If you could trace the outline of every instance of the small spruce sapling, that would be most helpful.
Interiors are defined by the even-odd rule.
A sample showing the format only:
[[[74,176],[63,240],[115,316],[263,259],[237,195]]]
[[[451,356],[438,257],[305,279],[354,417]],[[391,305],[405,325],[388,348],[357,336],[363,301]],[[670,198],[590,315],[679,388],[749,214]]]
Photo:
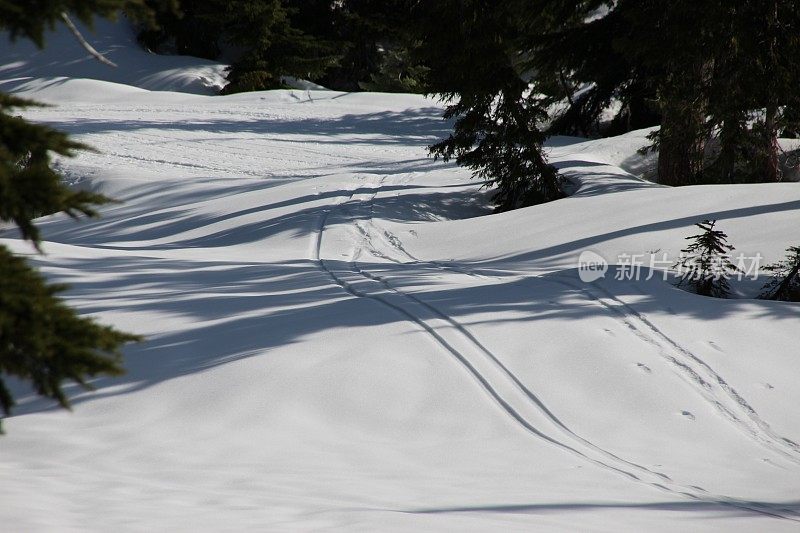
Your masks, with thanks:
[[[760,296],[763,299],[783,301],[800,301],[800,246],[793,246],[787,249],[787,255],[785,259],[765,267],[766,270],[772,273],[771,280],[766,283]]]
[[[686,238],[692,243],[683,250],[680,259],[672,268],[677,268],[680,275],[680,279],[677,285],[690,287],[696,294],[720,298],[727,298],[731,292],[728,279],[739,270],[731,263],[730,252],[735,248],[727,242],[727,235],[722,231],[715,229],[716,221],[705,220],[695,225],[703,232]]]

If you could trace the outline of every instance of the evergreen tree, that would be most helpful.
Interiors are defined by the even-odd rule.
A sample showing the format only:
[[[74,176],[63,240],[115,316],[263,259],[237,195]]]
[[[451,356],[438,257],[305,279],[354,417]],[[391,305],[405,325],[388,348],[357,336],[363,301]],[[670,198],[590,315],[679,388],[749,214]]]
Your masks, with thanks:
[[[764,299],[784,301],[800,301],[800,246],[793,246],[787,249],[787,255],[785,259],[764,268],[772,274],[772,279],[764,286],[763,291],[760,297]]]
[[[304,33],[291,24],[290,11],[282,0],[230,0],[223,3],[224,7],[220,15],[227,42],[240,48],[244,51],[233,63],[227,77],[229,82],[222,94],[284,87],[282,76],[292,76],[307,79],[319,78],[324,71],[335,63],[336,58],[328,44]]]
[[[724,182],[743,181],[772,182],[781,180],[777,135],[784,122],[782,112],[796,100],[796,88],[800,80],[797,57],[800,52],[800,29],[797,5],[793,0],[754,0],[746,2],[725,2],[718,0],[673,2],[667,11],[655,2],[641,2],[633,11],[632,28],[641,28],[630,42],[630,50],[638,50],[639,61],[663,67],[663,73],[657,80],[663,121],[658,136],[660,182],[673,185],[713,181]],[[719,148],[716,158],[708,171],[704,168],[706,143],[712,136]]]
[[[709,126],[706,120],[709,110],[709,85],[713,63],[712,51],[720,38],[720,24],[715,23],[723,2],[719,0],[676,0],[665,10],[663,4],[654,0],[635,1],[627,0],[625,4],[625,17],[631,28],[624,41],[623,49],[635,63],[643,66],[651,76],[650,82],[656,91],[656,97],[661,117],[661,127],[653,136],[658,153],[658,182],[668,185],[687,185],[701,182],[704,167],[706,142],[709,134]]]
[[[588,136],[613,135],[658,124],[659,117],[655,102],[655,89],[648,81],[652,76],[643,65],[636,63],[620,46],[630,29],[626,4],[595,0],[567,2],[560,0],[539,0],[533,8],[539,13],[536,18],[529,17],[528,37],[529,70],[536,72],[537,89],[549,97],[551,106],[556,108],[549,130],[553,134]],[[602,123],[614,103],[620,105],[611,123]]]
[[[333,46],[318,35],[301,29],[324,28],[331,17],[332,3],[315,0],[301,2],[290,0],[177,0],[177,11],[163,6],[161,0],[146,0],[148,6],[154,9],[157,27],[146,26],[138,35],[139,41],[147,48],[158,52],[175,53],[231,61],[232,65],[227,75],[228,85],[223,89],[224,94],[284,87],[282,76],[292,76],[307,79],[318,78],[335,63],[338,53],[333,53]],[[319,25],[307,23],[319,20]],[[309,11],[313,6],[320,9]]]
[[[705,182],[775,181],[780,179],[777,133],[800,131],[797,90],[800,79],[800,24],[800,13],[794,0],[754,0],[746,2],[724,2],[720,0],[680,0],[670,3],[669,8],[654,0],[621,0],[616,2],[539,0],[540,11],[552,13],[549,28],[541,36],[532,31],[531,59],[542,89],[556,101],[567,101],[564,111],[557,114],[552,125],[552,132],[574,134],[614,134],[660,122],[661,128],[653,137],[658,154],[658,181],[671,186]],[[600,128],[599,119],[614,103],[621,103],[621,110],[607,128]]]
[[[795,59],[800,52],[799,20],[795,3],[781,0],[754,0],[749,2],[728,4],[717,15],[718,24],[724,24],[720,46],[715,50],[710,113],[712,125],[719,130],[720,155],[712,166],[711,179],[717,181],[776,182],[782,179],[779,163],[780,151],[777,140],[780,131],[793,129],[797,123],[792,111],[797,102],[796,87],[800,80],[800,70]]]
[[[493,201],[499,212],[557,199],[563,196],[557,171],[548,164],[542,146],[546,136],[539,126],[547,115],[544,101],[532,91],[525,76],[522,51],[524,32],[521,5],[513,2],[499,4],[486,0],[446,1],[419,4],[415,22],[424,46],[418,51],[424,63],[430,70],[426,80],[427,93],[438,94],[447,105],[445,119],[455,119],[453,134],[429,148],[432,154],[445,160],[455,159],[458,164],[471,168],[476,176],[497,189]]]
[[[683,249],[680,260],[675,264],[681,277],[678,286],[689,286],[696,294],[721,298],[728,298],[730,291],[728,279],[739,270],[731,263],[730,252],[735,248],[727,243],[727,235],[722,231],[715,229],[716,221],[706,220],[695,225],[703,232],[685,239],[692,241],[690,245]]]
[[[4,415],[10,415],[14,400],[2,377],[13,376],[29,383],[38,394],[54,399],[63,407],[69,407],[69,402],[62,389],[64,381],[72,381],[88,389],[92,388],[86,378],[102,375],[120,375],[122,371],[119,348],[123,343],[139,339],[89,319],[80,317],[59,299],[58,295],[67,286],[50,284],[22,259],[13,255],[4,247],[0,247],[0,409]]]
[[[138,33],[139,42],[147,49],[157,53],[187,55],[213,60],[219,59],[221,52],[220,47],[223,31],[219,15],[225,7],[219,2],[214,0],[180,0],[177,6],[166,5],[160,0],[144,0],[153,11],[156,25],[146,24],[141,27]]]
[[[293,11],[292,22],[301,30],[333,44],[339,55],[335,64],[314,81],[335,90],[350,91],[369,90],[385,92],[418,92],[422,90],[421,83],[425,70],[414,60],[414,50],[421,44],[413,38],[410,17],[411,0],[341,0],[334,2],[327,0],[288,0]]]
[[[394,1],[383,2],[371,0],[341,0],[337,2],[326,0],[290,0],[294,12],[293,19],[301,30],[332,43],[338,53],[337,62],[314,81],[334,90],[349,91],[361,91],[360,83],[367,81],[372,73],[377,72],[381,61],[380,40],[392,33],[393,29],[384,24],[384,14],[394,5]]]
[[[415,52],[407,45],[394,43],[391,47],[381,48],[380,60],[374,72],[369,73],[368,81],[359,81],[358,85],[361,90],[380,92],[416,93],[422,93],[425,89],[424,81],[429,69],[423,65],[416,63],[413,58]]]
[[[51,285],[22,259],[14,256],[7,248],[0,246],[0,411],[8,416],[15,400],[3,380],[3,376],[13,376],[30,383],[39,394],[52,398],[67,408],[69,402],[62,389],[63,382],[70,380],[88,388],[87,378],[102,374],[116,375],[121,372],[119,349],[126,342],[137,338],[78,315],[57,298],[64,285]],[[101,195],[69,189],[50,163],[50,153],[69,156],[84,146],[45,126],[30,123],[13,113],[36,103],[0,93],[0,222],[12,222],[18,227],[23,238],[30,241],[38,248],[41,239],[33,219],[39,216],[59,212],[75,217],[96,215],[93,207],[110,201]],[[93,14],[112,17],[120,7],[140,8],[139,3],[109,0],[49,0],[38,2],[0,2],[0,25],[14,36],[27,38],[42,46],[45,27],[53,26],[67,10],[88,24]]]
[[[551,132],[580,135],[615,134],[660,123],[661,127],[653,136],[654,148],[659,151],[658,180],[663,184],[678,185],[696,183],[702,174],[707,126],[709,62],[706,50],[713,37],[704,29],[712,1],[677,0],[668,7],[654,0],[620,0],[615,2],[598,0],[538,0],[538,16],[526,16],[529,23],[528,42],[530,67],[536,74],[539,89],[549,96],[551,105],[566,101],[562,111],[557,113],[551,126]],[[599,122],[614,104],[621,104],[615,118],[605,127]]]

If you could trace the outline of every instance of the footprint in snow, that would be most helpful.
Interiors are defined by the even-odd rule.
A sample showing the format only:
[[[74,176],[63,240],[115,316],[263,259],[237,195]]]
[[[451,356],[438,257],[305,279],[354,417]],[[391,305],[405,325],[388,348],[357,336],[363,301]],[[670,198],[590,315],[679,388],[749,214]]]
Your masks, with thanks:
[[[603,331],[610,336],[614,337],[616,336],[614,332],[612,330],[605,328],[604,327]]]
[[[638,368],[646,373],[652,373],[652,370],[646,365],[642,363],[636,363],[636,364]],[[686,412],[683,413],[686,414]]]
[[[687,418],[694,421],[695,420],[695,416],[690,412],[685,410],[681,412],[682,415]]]
[[[712,341],[708,341],[709,346],[717,351],[722,352],[723,352],[722,348],[720,348],[717,344]]]
[[[764,382],[763,387],[768,390],[772,390],[775,388],[769,383],[765,383]]]
[[[767,458],[761,458],[762,462],[776,468],[783,468],[771,460]]]

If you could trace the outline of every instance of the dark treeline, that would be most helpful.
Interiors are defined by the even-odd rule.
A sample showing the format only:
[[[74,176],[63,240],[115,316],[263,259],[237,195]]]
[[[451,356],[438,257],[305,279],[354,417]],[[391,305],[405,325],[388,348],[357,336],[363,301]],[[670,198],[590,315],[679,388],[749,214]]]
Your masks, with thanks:
[[[430,148],[433,154],[472,168],[476,175],[496,187],[495,204],[501,211],[563,197],[556,171],[548,165],[540,146],[548,134],[605,136],[658,125],[651,149],[658,151],[657,181],[668,185],[779,181],[782,177],[778,136],[797,136],[800,125],[800,2],[789,0],[749,0],[737,2],[718,0],[502,0],[179,0],[177,12],[153,0],[160,28],[141,33],[142,43],[156,51],[231,60],[226,93],[283,87],[282,75],[308,79],[338,91],[370,90],[416,92],[441,95],[448,104],[447,117],[455,120],[453,135]]]
[[[407,24],[410,3],[404,0],[220,0],[180,0],[176,9],[160,0],[146,0],[156,12],[158,27],[145,29],[139,33],[140,43],[156,52],[189,55],[232,62],[225,93],[280,88],[284,86],[282,77],[288,76],[312,80],[333,89],[346,91],[375,90],[402,92],[420,91],[419,80],[422,73],[409,57],[414,44]]]

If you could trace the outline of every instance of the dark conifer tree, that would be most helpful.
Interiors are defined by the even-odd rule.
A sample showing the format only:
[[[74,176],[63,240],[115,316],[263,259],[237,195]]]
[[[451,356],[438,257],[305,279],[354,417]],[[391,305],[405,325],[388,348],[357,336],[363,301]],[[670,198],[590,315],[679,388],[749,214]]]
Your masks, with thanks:
[[[187,55],[213,60],[220,57],[223,28],[218,14],[224,10],[223,4],[216,0],[180,0],[177,6],[166,5],[160,0],[145,0],[147,5],[153,10],[156,25],[146,24],[141,27],[138,36],[140,43],[147,49],[157,53]]]
[[[282,76],[290,76],[308,79],[318,78],[334,64],[338,55],[333,46],[320,35],[304,31],[300,27],[313,31],[324,28],[331,18],[332,4],[317,1],[301,2],[290,0],[177,0],[178,10],[161,7],[161,0],[147,0],[148,5],[156,9],[157,28],[147,27],[139,33],[139,40],[145,47],[160,52],[184,54],[214,59],[232,60],[232,65],[227,77],[229,83],[222,92],[232,93],[285,87]],[[318,11],[310,9],[319,5]]]
[[[65,286],[51,285],[22,259],[13,255],[7,248],[0,246],[0,412],[9,415],[15,400],[2,378],[13,376],[31,384],[35,391],[67,407],[69,403],[61,387],[66,380],[88,387],[87,378],[103,374],[115,375],[122,371],[119,350],[124,343],[137,338],[78,315],[57,297]],[[14,223],[19,229],[22,237],[38,247],[40,235],[33,220],[38,216],[62,212],[74,217],[95,215],[94,207],[109,200],[101,195],[69,189],[50,163],[50,153],[68,156],[85,147],[46,126],[33,124],[15,115],[15,111],[35,104],[28,101],[0,93],[0,221]],[[0,2],[0,26],[10,31],[14,38],[27,38],[42,46],[45,29],[60,20],[65,11],[90,24],[92,15],[113,16],[120,7],[140,8],[139,3],[109,0],[49,0],[38,2]]]
[[[302,30],[324,38],[329,42],[334,43],[339,55],[335,64],[315,80],[328,88],[345,91],[361,91],[360,83],[368,80],[371,74],[377,71],[381,60],[379,41],[391,33],[392,29],[386,27],[381,19],[390,2],[383,3],[369,0],[343,0],[339,2],[331,2],[327,0],[291,0],[295,10],[295,19]]]
[[[709,135],[709,125],[706,119],[709,112],[709,88],[714,60],[712,51],[719,41],[723,25],[718,23],[717,12],[724,3],[717,0],[680,0],[670,3],[668,10],[661,2],[653,0],[636,1],[626,0],[621,3],[630,28],[621,47],[635,64],[642,65],[652,77],[650,83],[654,86],[661,118],[661,127],[654,137],[658,151],[658,182],[668,185],[684,185],[702,182],[706,143]]]
[[[565,110],[554,117],[552,132],[578,134],[612,134],[660,122],[661,128],[654,136],[654,147],[659,150],[658,178],[661,183],[678,185],[706,182],[779,181],[777,133],[791,133],[798,129],[797,94],[800,49],[799,12],[793,0],[757,0],[746,2],[723,2],[719,0],[679,1],[670,3],[669,8],[653,0],[622,0],[617,2],[540,0],[541,12],[552,12],[550,28],[540,36],[533,31],[532,64],[547,94],[568,103]],[[604,132],[597,120],[615,101],[623,109]]]
[[[653,75],[622,51],[620,44],[630,29],[630,23],[626,16],[626,5],[620,4],[611,9],[613,3],[601,0],[588,0],[569,2],[558,0],[539,0],[534,8],[538,17],[529,17],[527,50],[529,55],[529,69],[536,73],[537,89],[550,97],[550,103],[560,109],[554,113],[549,132],[555,134],[588,136],[613,135],[658,124],[659,119],[653,84],[649,82]],[[614,102],[620,104],[614,119],[608,125],[601,122]]]
[[[239,58],[234,61],[227,77],[229,84],[224,88],[223,93],[231,93],[283,87],[282,75],[311,79],[321,76],[324,71],[335,63],[335,57],[328,45],[294,27],[291,23],[289,10],[282,0],[231,0],[226,2],[220,15],[227,42],[244,50]]]
[[[761,298],[770,300],[791,301],[795,302],[800,301],[800,246],[793,246],[787,249],[787,255],[785,259],[764,268],[772,273],[772,277],[768,283],[764,286]]]
[[[424,65],[430,69],[426,82],[427,92],[439,95],[447,104],[445,118],[454,120],[454,130],[450,137],[432,146],[431,153],[446,160],[455,159],[458,164],[471,168],[476,176],[497,189],[493,199],[498,210],[503,211],[557,199],[563,196],[557,171],[548,164],[542,146],[546,136],[539,126],[547,116],[544,101],[532,91],[524,71],[522,12],[515,2],[499,3],[483,0],[445,1],[419,3],[416,22],[424,46],[419,51]]]
[[[681,277],[677,286],[689,286],[696,294],[721,298],[728,298],[730,291],[728,279],[738,271],[731,261],[730,252],[735,248],[727,242],[727,235],[722,231],[715,229],[716,221],[706,220],[695,225],[703,232],[686,238],[692,243],[683,250],[681,257],[676,266]]]
[[[775,182],[782,178],[779,162],[780,151],[777,139],[782,130],[790,134],[797,121],[793,115],[797,100],[796,86],[800,81],[800,70],[796,58],[800,51],[799,16],[794,2],[779,0],[756,0],[743,3],[729,3],[720,8],[715,19],[722,29],[718,47],[714,51],[714,68],[712,73],[710,117],[713,127],[719,131],[720,154],[711,168],[710,178],[715,181]]]
[[[420,92],[424,70],[414,60],[412,52],[418,45],[411,35],[409,20],[411,0],[341,0],[337,2],[326,0],[288,0],[293,9],[292,22],[301,30],[334,44],[338,54],[337,62],[315,81],[331,89],[349,91],[370,90],[386,92]]]

